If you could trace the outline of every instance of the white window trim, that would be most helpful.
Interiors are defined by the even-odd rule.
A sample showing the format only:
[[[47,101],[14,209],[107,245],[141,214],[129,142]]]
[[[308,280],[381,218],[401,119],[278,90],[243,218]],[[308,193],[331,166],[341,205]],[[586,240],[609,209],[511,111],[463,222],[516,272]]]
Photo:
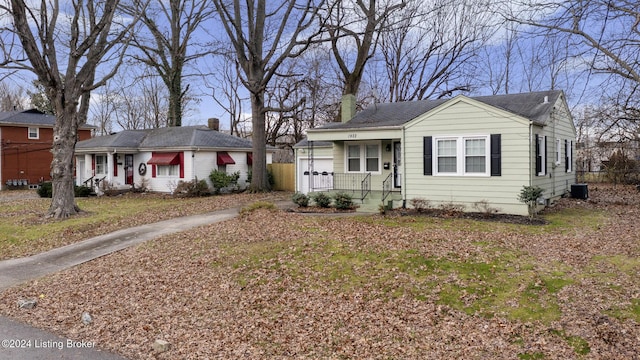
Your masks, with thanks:
[[[546,136],[544,135],[538,135],[538,141],[539,155],[541,158],[541,171],[536,175],[541,176],[545,176],[546,174],[547,158],[545,142],[546,144]]]
[[[156,167],[156,178],[172,178],[179,177],[180,174],[179,165],[155,165]],[[168,175],[166,174],[160,174],[160,169],[162,168],[168,168]],[[175,169],[175,174],[172,175],[171,172],[172,169]]]
[[[350,173],[354,174],[363,173],[382,174],[382,152],[381,141],[365,141],[361,142],[344,142],[344,169],[345,173]],[[366,171],[366,145],[377,145],[378,151],[378,171]],[[349,171],[349,166],[348,162],[349,158],[348,153],[348,146],[352,146],[355,145],[359,146],[360,152],[360,171]]]
[[[28,127],[27,132],[28,130],[28,139],[38,140],[39,138],[39,128],[37,127]],[[32,130],[35,130],[35,136],[32,136]]]
[[[490,160],[491,156],[490,151],[490,135],[457,135],[453,136],[434,136],[432,144],[432,162],[433,176],[453,176],[476,177],[490,177]],[[466,161],[465,140],[471,140],[474,139],[485,139],[485,172],[466,172]],[[456,140],[456,172],[438,172],[438,140]]]
[[[555,165],[559,166],[560,164],[561,166],[562,158],[562,150],[561,152],[562,146],[562,141],[559,137],[557,140],[556,138],[556,156]]]

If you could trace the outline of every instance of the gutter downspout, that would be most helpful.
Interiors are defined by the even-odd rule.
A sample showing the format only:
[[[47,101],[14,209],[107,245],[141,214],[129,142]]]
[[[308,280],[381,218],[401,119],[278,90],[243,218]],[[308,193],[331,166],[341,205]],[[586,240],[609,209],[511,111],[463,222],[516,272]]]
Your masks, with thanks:
[[[402,208],[406,208],[407,199],[406,198],[406,193],[407,189],[406,184],[407,173],[406,168],[406,143],[405,141],[406,127],[403,125],[401,135],[401,153],[402,159],[401,163],[402,171],[401,169],[402,182],[401,186]]]

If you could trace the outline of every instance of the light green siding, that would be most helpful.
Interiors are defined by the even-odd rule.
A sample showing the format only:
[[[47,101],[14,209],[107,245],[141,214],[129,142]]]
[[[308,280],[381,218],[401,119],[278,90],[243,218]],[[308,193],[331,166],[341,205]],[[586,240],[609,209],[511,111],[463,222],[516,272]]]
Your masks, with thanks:
[[[545,199],[555,199],[569,192],[576,179],[575,172],[575,130],[571,116],[563,99],[558,99],[553,112],[548,122],[542,127],[537,125],[533,129],[533,133],[547,138],[546,159],[546,169],[544,177],[536,174],[535,144],[532,140],[532,168],[533,178],[532,185],[545,189],[544,194]],[[566,162],[565,139],[573,143],[573,156],[571,169],[570,173],[566,171]],[[556,141],[559,139],[561,143],[560,148],[560,161],[556,164]]]
[[[473,204],[485,200],[493,207],[503,212],[522,214],[527,214],[527,207],[516,199],[523,185],[530,183],[530,171],[529,124],[527,120],[473,101],[458,101],[435,112],[423,115],[407,125],[404,139],[405,149],[405,185],[404,196],[408,203],[412,198],[426,198],[434,205],[445,203],[463,204],[468,211],[474,211]],[[501,176],[462,176],[424,175],[423,156],[423,137],[492,135],[490,134],[501,134]]]

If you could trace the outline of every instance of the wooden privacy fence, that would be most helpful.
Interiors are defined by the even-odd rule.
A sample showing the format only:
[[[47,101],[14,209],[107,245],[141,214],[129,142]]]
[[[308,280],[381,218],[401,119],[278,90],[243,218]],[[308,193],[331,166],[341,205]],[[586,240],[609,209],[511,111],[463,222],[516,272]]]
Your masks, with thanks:
[[[295,191],[295,164],[291,163],[275,163],[267,165],[268,171],[270,171],[273,176],[275,181],[274,190],[287,191]]]

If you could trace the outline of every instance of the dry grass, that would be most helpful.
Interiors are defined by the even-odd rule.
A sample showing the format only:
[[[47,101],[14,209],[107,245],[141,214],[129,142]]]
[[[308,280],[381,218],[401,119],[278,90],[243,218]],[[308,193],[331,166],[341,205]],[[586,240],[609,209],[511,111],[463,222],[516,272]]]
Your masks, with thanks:
[[[233,220],[158,239],[1,293],[0,312],[76,340],[96,341],[99,346],[135,359],[277,358],[588,359],[638,359],[640,339],[640,242],[637,225],[640,197],[634,188],[591,187],[592,202],[566,200],[545,215],[551,223],[541,226],[487,223],[463,219],[437,219],[419,216],[389,217],[384,216],[325,218],[258,208]],[[38,306],[31,310],[16,310],[17,298],[40,297]],[[165,339],[173,345],[168,353],[154,354],[151,345],[154,339]],[[84,310],[94,315],[94,323],[85,327],[79,319]]]
[[[129,193],[122,196],[78,198],[77,203],[84,213],[71,219],[61,220],[46,219],[44,216],[52,199],[38,198],[34,191],[1,191],[0,196],[0,249],[0,260],[26,256],[41,252],[96,236],[112,232],[120,229],[188,215],[199,214],[232,207],[240,207],[248,203],[264,199],[289,199],[290,193],[240,194],[195,198],[180,198],[164,194],[139,194]]]

